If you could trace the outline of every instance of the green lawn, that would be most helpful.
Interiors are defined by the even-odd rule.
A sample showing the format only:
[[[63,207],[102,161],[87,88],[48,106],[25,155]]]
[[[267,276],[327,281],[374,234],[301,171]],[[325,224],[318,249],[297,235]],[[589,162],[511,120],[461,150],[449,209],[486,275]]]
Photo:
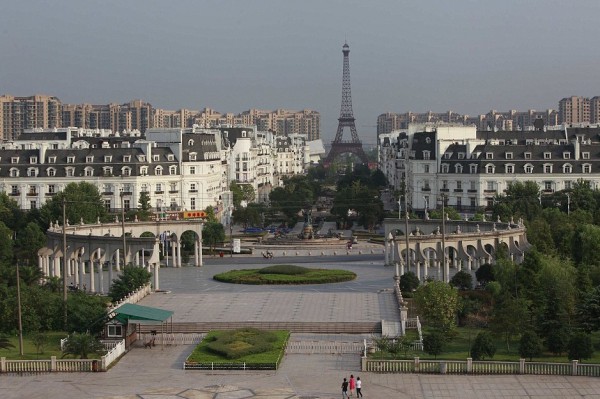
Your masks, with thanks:
[[[469,349],[470,345],[481,330],[479,329],[457,328],[457,336],[445,344],[442,354],[437,356],[437,359],[450,360],[464,360],[469,357]],[[495,337],[496,349],[495,357],[485,360],[506,361],[517,361],[521,358],[518,353],[519,342],[518,339],[514,339],[509,342],[509,347],[507,350],[507,345],[505,340],[501,338]],[[538,362],[569,362],[566,353],[556,356],[550,353],[544,353],[542,356],[531,359]],[[395,357],[398,359],[412,359],[415,357],[422,359],[435,359],[435,357],[424,352],[420,351],[409,351],[405,357],[403,352]],[[394,356],[388,353],[381,353],[377,352],[369,356],[375,359],[384,358],[393,360]],[[584,360],[584,363],[600,363],[600,350],[597,350],[591,359]],[[600,343],[600,332],[593,334],[593,342],[597,348]],[[408,330],[407,334],[416,341],[417,337],[416,330]]]
[[[346,281],[350,281],[356,278],[356,274],[345,270],[319,269],[302,268],[306,270],[301,273],[286,274],[282,273],[269,273],[261,272],[262,269],[254,269],[232,270],[224,273],[218,274],[213,277],[216,281],[241,284],[252,284],[256,285],[265,284],[276,284],[280,285],[287,284],[316,284],[333,283]],[[275,265],[269,267],[291,267],[298,268],[297,266],[289,265]]]
[[[23,349],[24,355],[21,357],[19,350],[19,341],[18,336],[12,336],[8,337],[14,348],[6,349],[0,349],[0,357],[5,357],[9,360],[27,360],[48,359],[52,356],[61,357],[62,353],[60,350],[60,340],[68,335],[63,332],[48,332],[46,344],[44,346],[41,353],[39,353],[30,336],[24,336],[23,341]]]
[[[223,330],[225,331],[210,331],[202,342],[198,344],[185,363],[197,363],[201,364],[214,363],[219,364],[244,363],[256,365],[261,364],[275,364],[279,362],[283,356],[286,344],[290,334],[289,331],[280,330],[276,331],[269,331],[276,336],[276,341],[273,342],[271,350],[260,353],[251,354],[233,359],[229,359],[224,356],[216,354],[208,349],[208,345],[214,338],[233,334],[235,331]]]

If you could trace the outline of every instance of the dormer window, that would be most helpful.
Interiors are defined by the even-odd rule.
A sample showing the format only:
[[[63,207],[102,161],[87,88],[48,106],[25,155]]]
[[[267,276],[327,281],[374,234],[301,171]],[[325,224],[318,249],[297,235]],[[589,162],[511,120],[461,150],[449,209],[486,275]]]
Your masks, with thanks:
[[[32,156],[31,158],[30,156],[30,164],[36,164],[38,162],[38,158],[36,156]]]
[[[48,163],[54,163],[52,164],[56,163],[56,156],[52,156],[48,158]]]
[[[94,169],[91,167],[87,167],[84,169],[84,173],[86,177],[90,177],[94,175]]]
[[[452,154],[453,153],[445,153],[444,156],[445,159],[450,159]]]
[[[448,173],[449,167],[449,165],[447,164],[442,164],[441,167],[441,173]]]
[[[36,177],[38,174],[38,169],[36,168],[28,168],[27,173],[28,177]]]
[[[552,164],[544,164],[543,167],[544,173],[552,173],[553,169],[553,168]]]
[[[169,169],[169,173],[170,175],[174,175],[177,174],[177,166],[170,166]]]
[[[68,156],[67,159],[67,163],[74,163],[75,161],[75,157],[73,156]]]
[[[524,166],[524,170],[526,174],[532,174],[533,172],[533,165],[531,164],[527,164]]]
[[[139,159],[140,162],[145,162],[146,160],[146,156],[144,155],[139,155],[138,159]]]
[[[17,164],[19,161],[19,157],[11,157],[11,163],[13,164]]]
[[[158,162],[160,160],[160,156],[158,155],[153,155],[153,160],[154,162]]]
[[[112,157],[111,155],[108,155],[104,156],[104,162],[107,163],[113,162],[112,161]]]
[[[585,159],[590,159],[590,153],[588,152],[583,152],[582,154],[582,158]]]
[[[103,170],[103,175],[106,176],[111,176],[112,174],[112,169],[113,171],[112,167],[104,167]]]
[[[86,156],[86,163],[93,163],[94,157],[92,156]]]
[[[189,139],[188,142],[188,146],[192,146],[194,145],[194,141],[193,139]]]
[[[10,177],[19,177],[19,170],[16,168],[11,168],[9,173]]]
[[[549,152],[544,152],[543,157],[544,155],[544,159],[551,159],[551,153]]]
[[[506,152],[505,154],[505,158],[511,160],[513,159],[513,153],[511,152]]]
[[[189,156],[190,161],[196,161],[196,158],[197,154],[195,153],[190,153]]]
[[[123,177],[124,176],[130,176],[131,174],[131,168],[129,167],[123,167],[121,171]]]
[[[470,167],[470,174],[477,174],[477,164],[473,164],[469,165]]]
[[[423,151],[423,159],[425,160],[429,160],[430,158],[430,151]]]
[[[524,154],[524,158],[527,159],[531,159],[532,155],[532,153],[530,152],[525,152]]]
[[[572,158],[569,156],[571,155],[570,152],[563,152],[563,159],[568,159]]]
[[[144,166],[140,168],[140,175],[145,176],[148,174],[148,167],[146,166]]]
[[[493,153],[489,152],[487,152],[486,155],[486,159],[490,160],[493,159]]]
[[[170,161],[174,161],[174,155],[172,154],[168,154],[167,156],[167,160]]]
[[[47,171],[47,176],[52,177],[54,177],[56,174],[56,169],[54,168],[48,168]]]
[[[514,164],[506,164],[505,167],[505,173],[508,174],[513,174],[514,172]]]
[[[567,163],[563,165],[563,173],[568,174],[572,173],[573,168],[572,165]]]
[[[463,153],[459,153],[458,155],[458,159],[463,159],[465,158],[465,154]]]
[[[588,174],[591,173],[592,168],[591,165],[592,164],[583,164],[582,167],[582,173]]]
[[[463,173],[463,166],[459,164],[455,164],[455,173],[459,174]]]
[[[131,162],[131,157],[130,155],[127,155],[123,156],[123,162]]]
[[[485,166],[486,173],[491,174],[495,173],[495,166],[493,164],[489,164]]]
[[[157,166],[155,169],[155,175],[162,175],[163,173],[163,167],[161,166]]]
[[[75,168],[73,167],[69,167],[65,168],[65,173],[67,177],[73,177],[75,173]]]

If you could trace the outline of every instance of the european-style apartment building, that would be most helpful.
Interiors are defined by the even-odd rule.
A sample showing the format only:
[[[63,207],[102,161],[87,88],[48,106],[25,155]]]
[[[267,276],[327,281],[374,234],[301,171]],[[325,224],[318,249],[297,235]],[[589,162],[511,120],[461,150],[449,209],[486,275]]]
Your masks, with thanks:
[[[220,113],[209,108],[199,111],[183,109],[175,111],[154,108],[151,104],[140,100],[135,100],[122,104],[113,103],[100,105],[88,104],[64,104],[56,97],[41,95],[26,97],[18,97],[3,95],[0,99],[0,140],[13,140],[27,129],[39,128],[48,129],[63,127],[77,127],[85,129],[104,129],[118,132],[138,130],[143,133],[149,128],[190,128],[197,126],[208,128],[216,128],[220,126],[257,126],[257,131],[269,131],[282,136],[305,135],[308,141],[320,140],[320,116],[318,112],[306,109],[299,111],[279,109],[273,111],[253,109],[238,114],[228,113]]]
[[[600,188],[600,126],[563,126],[555,129],[520,131],[477,131],[476,127],[428,124],[415,124],[406,129],[379,136],[379,164],[393,188],[400,189],[404,180],[408,190],[408,203],[411,210],[419,211],[439,207],[444,200],[446,205],[454,207],[460,212],[472,213],[493,205],[494,197],[504,192],[508,186],[514,182],[534,181],[539,185],[541,195],[569,189],[580,179],[590,182],[592,188]]]
[[[232,181],[252,185],[258,195],[256,201],[267,201],[270,190],[281,183],[283,177],[304,172],[310,156],[305,136],[279,137],[270,132],[258,132],[255,127],[236,127],[169,129],[149,128],[144,136],[138,131],[117,133],[107,130],[68,128],[27,130],[16,139],[0,144],[0,190],[15,200],[23,210],[38,208],[69,183],[85,181],[97,185],[107,210],[138,208],[141,192],[148,192],[152,206],[157,210],[195,210],[213,206],[218,216],[226,218],[233,204],[229,187]]]

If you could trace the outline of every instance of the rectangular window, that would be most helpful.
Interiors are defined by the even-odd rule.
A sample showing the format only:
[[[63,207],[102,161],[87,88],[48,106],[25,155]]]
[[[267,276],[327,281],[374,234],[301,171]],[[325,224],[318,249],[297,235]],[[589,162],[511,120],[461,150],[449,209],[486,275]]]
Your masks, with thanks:
[[[53,194],[57,191],[54,190],[56,190],[55,185],[48,185],[48,193]]]
[[[567,190],[572,189],[572,182],[570,181],[565,181],[564,184],[565,189]]]
[[[551,153],[549,152],[544,152],[544,159],[551,159]]]
[[[462,190],[462,181],[458,181],[456,182],[457,188],[458,190]]]
[[[163,191],[162,189],[162,185],[163,184],[159,183],[157,184],[156,185],[156,190],[157,192],[161,192]]]
[[[11,188],[11,194],[15,195],[19,194],[18,186],[16,185],[12,185]]]
[[[30,201],[30,209],[37,209],[37,201]]]
[[[124,199],[123,204],[124,202],[124,207],[125,211],[129,211],[131,207],[131,200],[129,199]]]
[[[424,164],[424,173],[429,173],[430,171],[430,165],[426,164],[425,166]]]
[[[122,326],[120,325],[108,325],[108,329],[107,334],[108,332],[108,337],[121,337],[123,336],[122,331]]]
[[[190,197],[190,208],[191,210],[195,210],[196,208],[196,198],[192,197],[191,199]]]
[[[531,159],[531,154],[532,156],[531,152],[525,152],[524,154],[524,158],[527,159]]]
[[[545,191],[551,191],[552,189],[552,183],[551,181],[548,181],[544,182],[544,187]]]
[[[105,199],[104,202],[104,206],[106,211],[109,212],[111,211],[111,200],[109,199]]]
[[[476,197],[469,197],[470,202],[470,206],[472,207],[476,207]]]
[[[190,174],[192,174],[192,175],[196,174],[196,168],[195,166],[191,166],[190,169]]]

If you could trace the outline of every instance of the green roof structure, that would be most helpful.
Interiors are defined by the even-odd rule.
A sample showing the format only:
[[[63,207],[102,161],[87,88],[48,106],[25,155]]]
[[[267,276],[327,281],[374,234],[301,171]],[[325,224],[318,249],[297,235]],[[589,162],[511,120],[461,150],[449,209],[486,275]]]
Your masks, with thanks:
[[[164,322],[172,316],[174,312],[172,311],[156,308],[132,304],[124,304],[113,311],[115,314],[115,319],[124,324],[131,322],[142,324],[152,324]]]

